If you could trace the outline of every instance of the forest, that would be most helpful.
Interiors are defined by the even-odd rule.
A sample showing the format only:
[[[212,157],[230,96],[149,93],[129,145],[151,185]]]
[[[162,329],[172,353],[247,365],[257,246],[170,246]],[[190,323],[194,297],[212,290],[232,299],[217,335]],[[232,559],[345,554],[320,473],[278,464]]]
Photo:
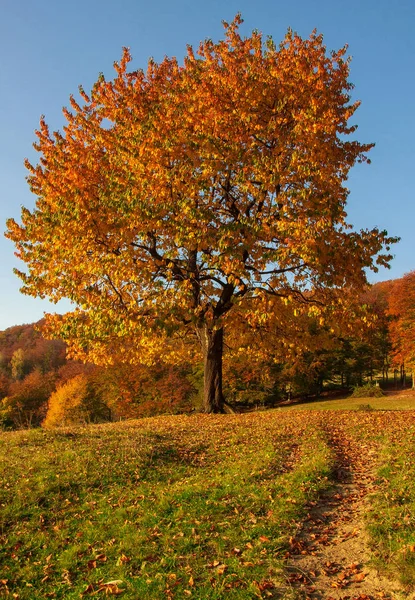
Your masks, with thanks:
[[[281,331],[261,332],[261,338],[266,337],[266,351],[232,352],[230,339],[224,358],[224,393],[230,408],[237,412],[275,406],[288,400],[310,400],[330,394],[359,394],[363,397],[383,394],[382,390],[403,388],[412,385],[412,369],[414,364],[415,330],[414,320],[415,300],[415,270],[400,278],[368,286],[360,299],[361,319],[359,328],[354,327],[348,332],[347,324],[343,322],[344,332],[334,330],[333,325],[305,315],[295,318],[296,330],[289,321],[285,333],[292,345],[281,346],[279,339],[273,340],[273,335],[281,335]],[[99,366],[68,359],[64,342],[42,337],[42,322],[35,324],[12,327],[0,333],[0,420],[2,428],[48,427],[117,420],[130,418],[197,411],[202,407],[203,381],[203,365],[196,360],[183,362],[178,365],[160,361],[150,366],[115,361],[111,366]]]

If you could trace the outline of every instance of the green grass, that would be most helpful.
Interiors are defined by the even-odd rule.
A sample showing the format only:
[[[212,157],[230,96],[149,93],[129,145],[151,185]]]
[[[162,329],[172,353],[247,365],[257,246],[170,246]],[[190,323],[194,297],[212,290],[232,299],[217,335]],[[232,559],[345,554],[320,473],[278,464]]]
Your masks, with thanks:
[[[398,574],[403,584],[415,585],[415,425],[413,421],[404,428],[397,429],[394,436],[391,432],[386,437],[382,458],[382,464],[379,471],[379,490],[373,499],[372,510],[369,516],[369,530],[376,548],[377,562],[378,567],[393,574]]]
[[[54,432],[34,431],[1,434],[0,449],[4,485],[1,493],[0,558],[3,595],[14,594],[20,599],[61,598],[69,599],[124,590],[122,598],[174,598],[217,599],[225,597],[239,599],[276,597],[284,583],[283,564],[288,538],[295,530],[309,502],[328,485],[332,457],[323,432],[303,420],[262,413],[243,416],[206,416],[162,418]]]
[[[378,398],[374,397],[358,398],[354,398],[350,396],[345,398],[338,398],[327,400],[321,400],[298,403],[277,408],[281,411],[289,410],[362,410],[362,406],[368,405],[375,410],[395,410],[399,411],[408,410],[415,410],[415,396],[402,397],[390,395]]]
[[[335,457],[328,441],[331,429],[341,429],[346,436],[355,438],[362,453],[381,449],[378,489],[369,502],[373,509],[367,520],[377,563],[407,584],[415,583],[415,411],[356,410],[346,411],[295,410],[291,408],[243,415],[164,417],[56,431],[33,430],[0,434],[1,485],[0,490],[0,596],[29,600],[52,598],[71,600],[119,593],[123,599],[218,599],[290,598],[292,592],[286,582],[284,567],[290,535],[294,535],[313,501],[331,485],[330,477]],[[393,398],[356,399],[356,403],[381,408],[377,402],[398,402]],[[314,408],[323,403],[305,404],[304,408]]]

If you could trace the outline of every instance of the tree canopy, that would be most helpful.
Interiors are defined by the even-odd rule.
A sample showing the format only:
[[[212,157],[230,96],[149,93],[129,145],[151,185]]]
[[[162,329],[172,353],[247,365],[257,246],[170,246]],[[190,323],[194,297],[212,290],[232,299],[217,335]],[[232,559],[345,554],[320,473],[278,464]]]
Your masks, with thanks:
[[[402,278],[387,282],[385,286],[386,290],[388,308],[387,313],[390,318],[390,334],[394,352],[394,366],[407,366],[414,370],[415,364],[415,270],[405,274]]]
[[[205,364],[205,411],[223,410],[222,379],[223,332],[228,328],[261,322],[269,307],[267,297],[271,296],[274,316],[286,304],[317,312],[343,289],[361,287],[365,282],[365,269],[389,264],[389,244],[395,240],[377,229],[355,232],[347,222],[345,209],[348,193],[345,183],[350,169],[356,162],[365,162],[372,144],[363,144],[352,138],[357,126],[349,123],[360,103],[351,101],[347,48],[328,54],[319,33],[303,39],[289,30],[279,47],[256,31],[245,39],[239,34],[240,15],[230,24],[225,23],[225,38],[217,43],[206,39],[196,52],[189,46],[183,64],[170,57],[158,64],[150,59],[147,70],[128,71],[131,55],[127,48],[115,66],[116,77],[109,82],[101,74],[89,95],[81,88],[82,105],[71,96],[71,110],[63,109],[67,122],[62,132],[51,132],[42,117],[35,147],[41,155],[38,165],[27,163],[29,184],[37,199],[34,210],[23,209],[21,224],[9,219],[7,236],[15,242],[18,256],[27,264],[27,272],[19,272],[25,293],[57,300],[68,297],[77,307],[64,317],[49,316],[48,330],[67,339],[74,355],[109,363],[113,354],[129,362],[151,361],[155,356],[168,355],[170,360],[186,350],[182,338],[189,332],[198,337]]]

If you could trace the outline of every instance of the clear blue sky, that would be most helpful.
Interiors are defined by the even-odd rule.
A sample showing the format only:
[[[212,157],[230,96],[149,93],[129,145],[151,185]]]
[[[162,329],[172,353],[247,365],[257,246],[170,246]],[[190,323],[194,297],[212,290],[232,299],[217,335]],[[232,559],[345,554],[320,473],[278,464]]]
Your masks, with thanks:
[[[87,92],[101,71],[112,79],[114,60],[120,59],[122,46],[130,47],[134,60],[132,68],[145,67],[149,56],[159,61],[166,55],[183,58],[187,43],[197,46],[201,39],[222,37],[222,20],[231,20],[239,10],[244,18],[242,33],[257,29],[272,36],[278,44],[289,26],[306,38],[314,28],[323,33],[327,49],[336,49],[347,43],[352,57],[351,80],[355,85],[355,97],[363,102],[354,119],[359,124],[358,139],[363,142],[376,142],[376,147],[371,153],[372,165],[355,166],[350,177],[349,221],[357,228],[371,228],[377,226],[403,239],[394,249],[395,258],[390,271],[383,270],[370,281],[397,278],[415,268],[414,143],[415,83],[415,1],[409,0],[293,0],[289,2],[277,0],[169,0],[73,0],[67,3],[56,0],[2,0],[0,30],[0,119],[2,143],[0,149],[0,221],[4,232],[7,217],[19,218],[21,206],[33,207],[34,201],[25,180],[24,157],[37,163],[38,157],[32,146],[40,115],[44,113],[51,129],[60,129],[64,122],[61,109],[81,83]],[[0,236],[0,330],[15,324],[34,322],[56,307],[19,293],[19,280],[11,271],[17,264],[12,243]]]

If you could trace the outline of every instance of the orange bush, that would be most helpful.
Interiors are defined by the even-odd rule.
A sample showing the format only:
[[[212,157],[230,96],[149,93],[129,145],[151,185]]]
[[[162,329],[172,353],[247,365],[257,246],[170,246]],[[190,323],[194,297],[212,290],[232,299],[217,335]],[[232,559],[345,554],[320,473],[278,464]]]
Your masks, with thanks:
[[[110,411],[95,392],[88,378],[84,373],[71,379],[57,389],[50,397],[46,417],[42,424],[43,428],[52,428],[67,425],[84,424],[90,422],[109,420],[110,416]]]

